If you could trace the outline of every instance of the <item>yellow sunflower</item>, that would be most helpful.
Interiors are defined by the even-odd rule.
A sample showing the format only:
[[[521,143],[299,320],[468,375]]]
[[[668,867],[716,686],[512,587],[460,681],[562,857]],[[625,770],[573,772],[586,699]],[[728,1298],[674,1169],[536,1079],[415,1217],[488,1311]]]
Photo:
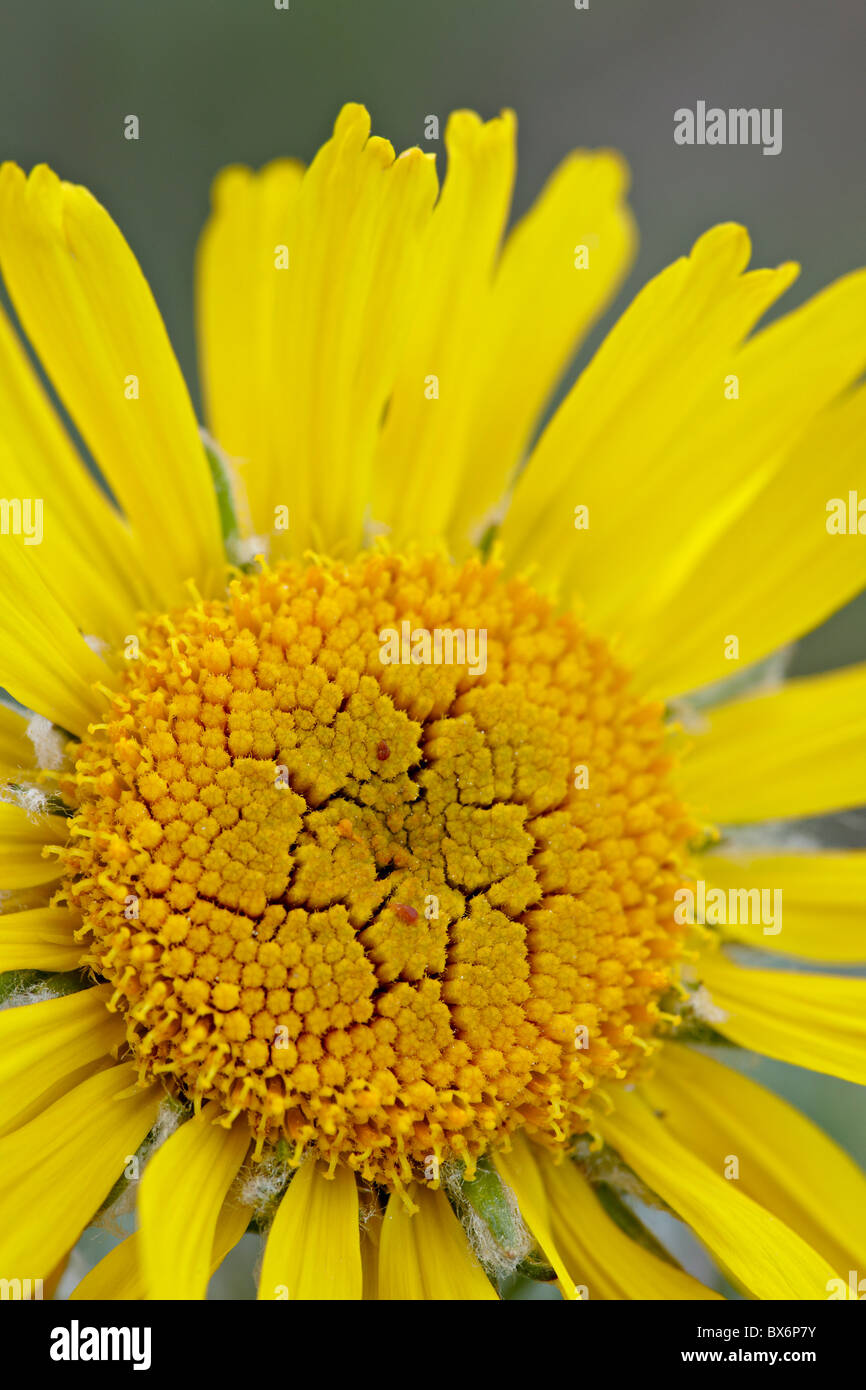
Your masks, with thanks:
[[[717,684],[813,628],[866,584],[856,488],[864,488],[866,275],[849,275],[767,329],[755,324],[795,278],[795,266],[747,272],[749,237],[739,225],[716,226],[640,292],[535,441],[538,423],[573,352],[621,284],[636,245],[622,162],[612,152],[574,153],[503,241],[514,174],[515,120],[452,115],[441,195],[433,156],[370,136],[367,112],[350,104],[307,171],[291,160],[220,174],[196,269],[207,435],[202,433],[145,278],[115,224],[85,189],[6,164],[0,177],[0,265],[19,323],[106,484],[95,482],[6,319],[0,319],[2,682],[14,699],[1,713],[0,968],[8,997],[0,1023],[0,1276],[51,1282],[93,1217],[135,1197],[138,1225],[79,1284],[74,1297],[195,1299],[251,1224],[265,1235],[259,1298],[494,1299],[514,1270],[556,1281],[565,1298],[714,1299],[639,1222],[631,1197],[664,1206],[688,1224],[736,1288],[758,1299],[847,1297],[849,1271],[866,1268],[864,1183],[848,1156],[786,1103],[700,1048],[723,1042],[854,1081],[864,1081],[864,982],[847,974],[739,964],[752,948],[829,963],[861,960],[866,854],[806,852],[737,827],[852,807],[866,800],[866,666],[722,699]]]

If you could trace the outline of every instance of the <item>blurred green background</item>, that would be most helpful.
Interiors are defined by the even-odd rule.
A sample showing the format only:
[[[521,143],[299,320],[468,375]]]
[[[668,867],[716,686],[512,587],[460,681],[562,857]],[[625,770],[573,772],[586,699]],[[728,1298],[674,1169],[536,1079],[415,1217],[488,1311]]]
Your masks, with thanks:
[[[87,184],[106,204],[128,237],[150,281],[196,398],[192,305],[192,252],[207,209],[210,178],[226,162],[262,163],[281,154],[311,158],[345,99],[362,100],[371,108],[375,129],[400,147],[423,142],[424,117],[469,105],[488,117],[509,104],[519,117],[519,166],[514,213],[521,214],[559,160],[575,146],[616,146],[633,168],[633,203],[641,231],[641,254],[614,312],[656,271],[688,249],[698,234],[717,220],[740,219],[752,232],[755,265],[800,260],[803,276],[782,303],[785,310],[865,259],[866,199],[864,171],[866,9],[860,0],[590,0],[590,9],[577,12],[572,0],[291,0],[287,12],[264,0],[4,0],[0,17],[0,155],[26,166],[46,160],[64,177]],[[783,107],[783,150],[772,159],[753,147],[681,148],[673,143],[673,111],[702,99],[709,105]],[[800,1105],[850,1149],[864,1153],[862,1107],[855,1109],[853,1086],[775,1064],[743,1062]],[[860,599],[799,644],[791,668],[797,675],[866,658],[866,603]],[[836,817],[830,831],[838,844],[864,844],[863,816]],[[250,1296],[248,1272],[221,1274],[220,1296]],[[139,116],[140,140],[124,139],[124,116]],[[585,347],[576,368],[597,343],[610,315]]]

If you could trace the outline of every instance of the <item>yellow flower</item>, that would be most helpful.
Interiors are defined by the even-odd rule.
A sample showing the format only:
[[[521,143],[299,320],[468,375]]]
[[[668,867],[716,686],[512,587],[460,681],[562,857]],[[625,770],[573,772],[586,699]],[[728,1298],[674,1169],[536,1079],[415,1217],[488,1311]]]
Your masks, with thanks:
[[[865,585],[862,540],[827,519],[864,481],[866,276],[850,275],[765,330],[755,324],[793,280],[796,267],[747,272],[749,237],[738,225],[718,226],[640,292],[536,440],[538,422],[573,352],[623,282],[635,245],[621,161],[610,152],[573,154],[501,246],[514,172],[514,119],[453,115],[441,197],[432,157],[370,137],[367,112],[348,105],[308,171],[290,161],[220,175],[197,263],[198,318],[209,436],[203,437],[146,280],[113,222],[86,190],[6,164],[0,176],[0,266],[22,328],[108,486],[94,482],[7,321],[0,318],[2,681],[21,708],[1,707],[0,968],[17,989],[0,1015],[0,1274],[50,1280],[125,1171],[139,1226],[82,1280],[76,1297],[195,1298],[252,1221],[266,1234],[260,1298],[490,1298],[515,1269],[555,1279],[565,1298],[715,1298],[642,1229],[621,1194],[660,1200],[686,1221],[736,1286],[759,1298],[827,1299],[865,1261],[863,1180],[845,1154],[786,1103],[698,1048],[722,1040],[819,1072],[864,1081],[864,982],[846,975],[740,965],[751,946],[826,963],[862,960],[863,853],[797,852],[750,824],[849,808],[866,800],[866,667],[728,697],[714,685],[812,629]]]

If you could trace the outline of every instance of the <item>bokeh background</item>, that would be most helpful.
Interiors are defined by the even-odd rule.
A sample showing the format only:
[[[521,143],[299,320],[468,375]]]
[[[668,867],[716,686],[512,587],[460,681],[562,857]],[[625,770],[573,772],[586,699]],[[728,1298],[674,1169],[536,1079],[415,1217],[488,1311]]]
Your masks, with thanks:
[[[345,99],[365,101],[378,131],[401,147],[424,142],[424,117],[469,105],[487,117],[510,105],[519,117],[519,164],[514,211],[521,214],[559,160],[575,146],[616,146],[633,168],[633,202],[641,232],[641,253],[615,309],[715,221],[735,219],[750,227],[756,265],[800,260],[803,275],[781,304],[786,310],[865,259],[866,7],[858,0],[590,0],[589,10],[575,10],[574,0],[292,0],[285,12],[264,0],[3,0],[0,9],[0,156],[29,166],[47,160],[63,177],[89,185],[122,226],[149,279],[196,399],[191,278],[194,246],[208,207],[209,182],[221,165],[237,161],[258,165],[280,154],[311,158]],[[783,150],[766,158],[758,147],[677,147],[673,140],[673,112],[700,99],[709,105],[783,108]],[[744,1056],[741,1063],[802,1107],[862,1160],[866,1153],[862,1106],[852,1085]],[[789,668],[797,675],[866,658],[866,602],[858,600],[798,645]],[[865,844],[863,815],[854,813],[808,828],[845,846]],[[240,1258],[217,1279],[219,1297],[250,1297],[249,1270]],[[608,315],[573,365],[577,371],[611,320]],[[140,118],[140,140],[124,139],[124,116]],[[682,1246],[690,1267],[707,1277],[700,1251]],[[93,1259],[107,1238],[96,1235],[75,1260]]]

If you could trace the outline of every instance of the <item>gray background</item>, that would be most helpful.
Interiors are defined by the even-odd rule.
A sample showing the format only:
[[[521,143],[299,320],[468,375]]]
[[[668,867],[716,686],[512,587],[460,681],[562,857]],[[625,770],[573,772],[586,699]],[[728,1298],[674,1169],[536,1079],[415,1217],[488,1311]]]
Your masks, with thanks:
[[[752,232],[755,265],[795,259],[803,264],[802,278],[782,302],[787,309],[863,260],[866,11],[859,0],[591,0],[589,11],[575,11],[572,0],[292,0],[289,12],[276,11],[271,0],[3,0],[0,15],[0,154],[26,166],[46,160],[64,177],[91,186],[120,224],[144,267],[197,400],[192,319],[192,262],[196,238],[207,211],[209,182],[219,166],[236,160],[256,165],[280,154],[311,158],[344,100],[362,100],[371,108],[375,129],[401,147],[423,141],[424,116],[470,105],[487,117],[509,104],[519,113],[519,163],[515,210],[522,213],[560,158],[577,145],[621,148],[633,170],[633,202],[641,232],[641,254],[616,308],[716,220],[741,219]],[[703,99],[709,105],[783,107],[783,150],[775,159],[752,147],[682,148],[673,143],[673,110]],[[858,1146],[852,1086],[769,1062],[756,1069],[852,1149]],[[861,599],[800,644],[792,669],[799,674],[866,658],[865,608]],[[862,820],[848,815],[836,828],[839,843],[863,844]],[[220,1296],[250,1293],[243,1271],[221,1274]],[[140,141],[123,139],[123,119],[132,112],[141,119]],[[599,341],[600,327],[579,360]]]

